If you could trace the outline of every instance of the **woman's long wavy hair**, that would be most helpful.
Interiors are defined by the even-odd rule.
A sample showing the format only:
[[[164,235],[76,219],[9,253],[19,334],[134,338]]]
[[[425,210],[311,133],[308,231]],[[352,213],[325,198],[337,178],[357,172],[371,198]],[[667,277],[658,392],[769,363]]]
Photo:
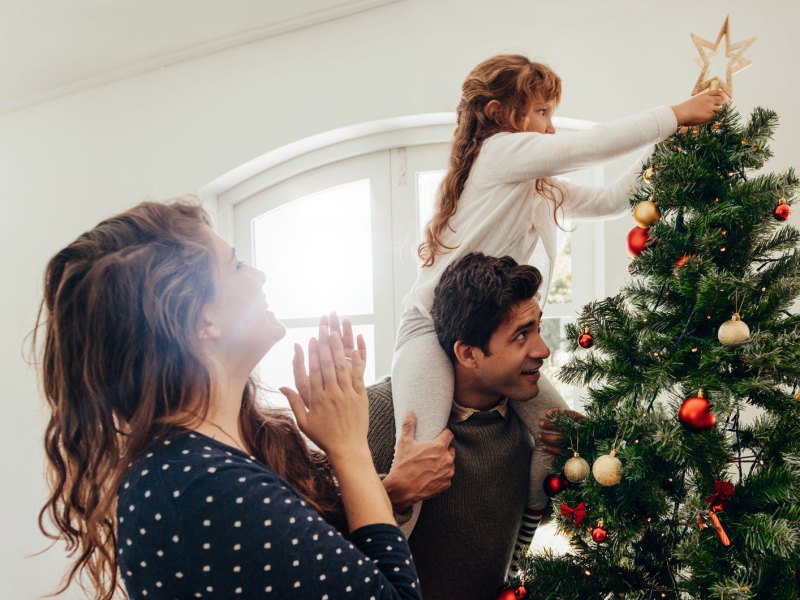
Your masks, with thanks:
[[[470,72],[462,85],[462,96],[457,109],[457,122],[450,154],[448,170],[440,187],[435,212],[425,229],[425,239],[417,249],[424,266],[432,266],[436,256],[452,249],[442,242],[442,236],[458,206],[458,200],[463,190],[471,169],[484,141],[492,135],[502,132],[517,132],[523,130],[526,113],[534,100],[560,102],[561,80],[548,66],[531,61],[523,55],[497,55],[482,62]],[[562,192],[550,179],[537,179],[536,190],[554,203],[554,220],[563,201]],[[487,106],[494,99],[501,105],[493,116],[488,115]]]
[[[215,298],[215,260],[203,226],[210,222],[203,209],[185,201],[171,204],[145,203],[103,222],[58,253],[47,265],[44,296],[33,342],[38,351],[43,344],[42,371],[43,390],[52,413],[44,436],[51,495],[39,514],[39,528],[53,540],[65,539],[73,563],[58,594],[76,581],[90,584],[96,599],[110,600],[119,587],[116,559],[116,490],[129,465],[140,457],[149,446],[193,422],[192,414],[206,415],[212,386],[197,340],[203,308]],[[239,425],[247,447],[288,482],[327,519],[341,527],[341,503],[330,466],[322,453],[310,451],[290,415],[266,408],[256,400],[257,385],[250,378],[243,394]],[[55,524],[55,533],[45,522]]]

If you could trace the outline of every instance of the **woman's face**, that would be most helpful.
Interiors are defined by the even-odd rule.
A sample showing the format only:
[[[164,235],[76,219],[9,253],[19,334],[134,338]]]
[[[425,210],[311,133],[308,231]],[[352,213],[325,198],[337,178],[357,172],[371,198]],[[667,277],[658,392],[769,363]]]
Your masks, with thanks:
[[[248,374],[271,347],[285,335],[285,328],[268,308],[263,289],[266,279],[264,273],[242,262],[236,257],[235,250],[210,228],[205,226],[205,232],[209,239],[216,258],[215,298],[206,311],[216,355],[230,366],[245,369]]]

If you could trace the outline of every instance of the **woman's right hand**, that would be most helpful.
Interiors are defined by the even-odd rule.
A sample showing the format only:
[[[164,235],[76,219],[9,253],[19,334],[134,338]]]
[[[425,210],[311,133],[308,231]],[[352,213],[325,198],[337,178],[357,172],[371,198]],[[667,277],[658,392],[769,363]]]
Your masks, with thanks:
[[[288,388],[281,388],[281,392],[287,397],[300,429],[306,435],[329,456],[333,464],[338,459],[368,450],[367,442],[368,424],[368,401],[363,379],[366,355],[366,345],[362,336],[358,336],[357,349],[352,349],[352,341],[346,351],[338,325],[331,330],[328,316],[320,318],[318,338],[310,338],[308,346],[308,372],[306,372],[303,349],[296,343],[293,364],[294,377],[297,392]],[[352,328],[346,320],[344,324],[345,336],[352,338]]]
[[[699,94],[680,104],[672,107],[679,126],[690,125],[699,125],[707,123],[713,119],[717,111],[721,109],[729,99],[725,93],[720,90],[715,90]]]
[[[367,440],[369,422],[368,411],[368,399],[363,379],[366,356],[366,345],[362,336],[358,336],[357,349],[353,349],[351,325],[345,320],[343,324],[343,333],[339,333],[338,320],[333,314],[330,319],[324,316],[320,319],[318,339],[312,338],[308,346],[309,372],[306,372],[302,349],[296,344],[293,362],[295,382],[298,392],[285,388],[280,388],[288,399],[300,429],[305,434],[326,453],[336,474],[350,531],[372,524],[395,524],[390,501],[374,467]]]

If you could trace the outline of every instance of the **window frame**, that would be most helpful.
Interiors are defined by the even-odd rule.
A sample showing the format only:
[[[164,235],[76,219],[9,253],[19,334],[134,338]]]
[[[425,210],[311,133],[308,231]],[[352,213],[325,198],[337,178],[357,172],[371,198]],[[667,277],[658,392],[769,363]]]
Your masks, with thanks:
[[[253,246],[252,227],[244,229],[239,223],[242,209],[270,189],[320,170],[327,171],[350,160],[384,151],[388,153],[391,192],[384,214],[377,215],[378,220],[389,223],[392,243],[389,266],[378,255],[381,251],[373,245],[373,266],[374,288],[381,280],[383,288],[392,288],[391,310],[385,300],[375,303],[376,377],[389,372],[394,336],[402,310],[401,300],[413,283],[417,264],[415,259],[416,243],[409,248],[407,241],[409,231],[417,232],[416,169],[418,157],[428,149],[451,143],[456,113],[429,113],[368,122],[323,133],[279,147],[224,174],[199,190],[204,205],[214,217],[220,235],[238,248],[245,260],[251,257]],[[573,293],[573,302],[546,306],[545,318],[573,318],[583,304],[605,294],[603,228],[600,222],[582,222],[581,227],[583,240],[582,261],[573,260],[572,280],[581,282],[581,293]],[[593,122],[557,117],[553,121],[558,129],[579,130],[592,128]],[[580,173],[575,181],[596,185],[603,184],[603,168],[599,166]],[[311,319],[287,320],[289,326],[303,326]],[[391,283],[380,276],[391,273]],[[390,322],[384,319],[387,309],[392,318]],[[379,328],[377,320],[380,310],[382,323]],[[384,271],[376,273],[379,264]],[[576,249],[573,240],[573,258]]]

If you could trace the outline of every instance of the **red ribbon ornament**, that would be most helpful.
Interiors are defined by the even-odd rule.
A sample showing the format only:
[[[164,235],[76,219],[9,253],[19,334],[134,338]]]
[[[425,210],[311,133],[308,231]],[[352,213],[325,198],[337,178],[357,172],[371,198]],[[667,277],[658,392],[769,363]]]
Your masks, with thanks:
[[[574,509],[565,504],[561,503],[561,513],[564,518],[573,518],[576,526],[580,526],[583,521],[586,514],[586,509],[585,505],[582,501]]]
[[[714,511],[724,510],[730,498],[735,495],[734,485],[728,481],[715,480],[714,485],[715,493],[706,498],[713,512]]]
[[[728,481],[715,480],[714,485],[714,494],[706,498],[711,510],[706,511],[723,546],[730,546],[731,542],[716,512],[724,510],[728,503],[729,499],[735,495],[734,485]],[[701,517],[698,517],[698,526],[700,526]]]

